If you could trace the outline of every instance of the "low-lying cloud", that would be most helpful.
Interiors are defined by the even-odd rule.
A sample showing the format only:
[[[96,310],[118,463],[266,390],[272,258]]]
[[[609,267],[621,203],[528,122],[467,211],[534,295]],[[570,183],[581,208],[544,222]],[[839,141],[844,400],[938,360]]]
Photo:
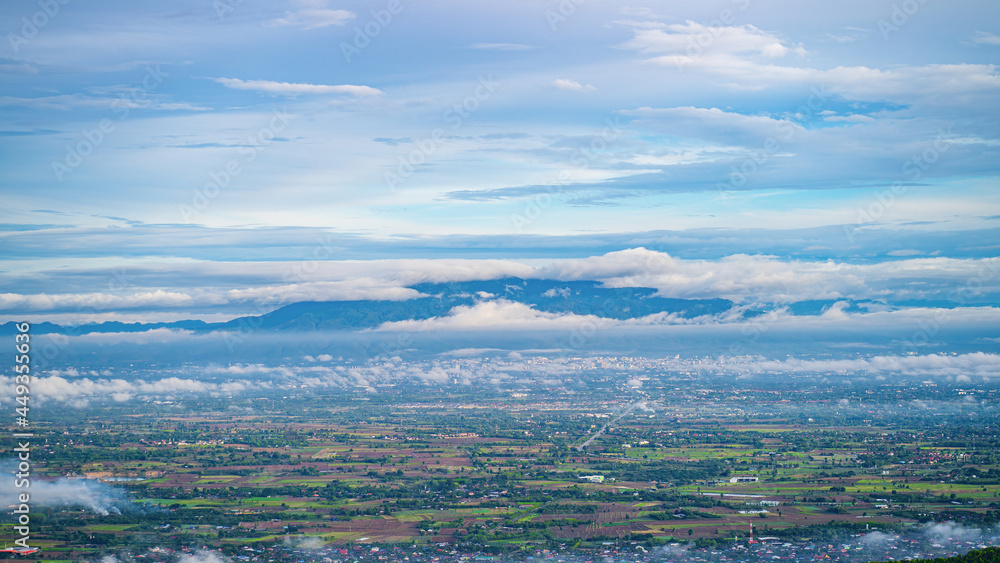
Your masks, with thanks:
[[[1000,292],[1000,259],[913,258],[861,264],[832,261],[787,260],[772,256],[737,254],[714,260],[690,260],[640,247],[585,258],[524,262],[497,260],[411,260],[335,261],[227,264],[224,268],[218,265],[194,264],[169,265],[171,280],[198,280],[197,286],[144,289],[141,283],[163,283],[163,274],[148,264],[137,268],[134,281],[125,275],[119,291],[80,293],[0,294],[0,313],[89,313],[95,318],[106,313],[191,311],[202,314],[252,307],[257,313],[299,301],[406,300],[424,296],[409,286],[421,283],[445,283],[513,277],[569,281],[594,280],[608,287],[646,287],[656,289],[660,296],[675,298],[725,298],[740,303],[786,303],[815,299],[894,300],[932,299],[965,302]],[[293,283],[279,281],[291,276]]]
[[[476,355],[442,354],[441,359],[404,361],[397,357],[372,359],[360,365],[335,361],[320,363],[303,358],[301,363],[282,365],[243,364],[188,367],[174,370],[188,375],[156,378],[152,372],[139,379],[53,375],[34,378],[31,391],[39,404],[54,401],[73,407],[85,407],[94,402],[122,402],[160,398],[257,396],[294,390],[349,389],[377,392],[377,384],[405,382],[438,385],[498,384],[507,381],[553,385],[575,381],[581,370],[593,369],[593,358],[581,356],[535,356],[526,361],[521,354],[506,354],[501,361],[485,361]],[[822,359],[774,358],[729,355],[686,358],[666,358],[656,361],[660,371],[696,372],[733,377],[808,375],[820,377],[902,377],[963,383],[1000,377],[1000,354],[976,352],[964,354],[878,355],[858,358]],[[649,409],[651,405],[639,403],[636,408]],[[66,368],[61,374],[80,369]]]

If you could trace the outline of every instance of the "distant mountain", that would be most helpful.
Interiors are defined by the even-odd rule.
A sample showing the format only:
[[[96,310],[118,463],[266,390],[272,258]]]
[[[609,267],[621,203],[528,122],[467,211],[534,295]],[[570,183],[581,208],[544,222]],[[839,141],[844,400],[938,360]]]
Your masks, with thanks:
[[[359,301],[303,302],[288,305],[258,317],[241,317],[228,322],[209,325],[214,330],[237,330],[251,325],[259,330],[290,331],[355,330],[377,327],[383,323],[414,319],[419,320],[447,314],[450,308],[441,300],[430,298],[421,298],[404,301]]]
[[[726,299],[678,299],[658,296],[656,289],[637,287],[611,288],[594,281],[527,280],[519,278],[504,278],[495,280],[442,283],[423,283],[411,287],[426,296],[402,301],[358,300],[352,301],[302,302],[287,305],[261,316],[244,317],[218,323],[188,320],[165,323],[132,323],[108,322],[71,327],[64,327],[46,322],[33,325],[32,330],[35,334],[54,333],[85,334],[90,333],[141,332],[161,328],[205,332],[219,330],[239,330],[251,325],[257,330],[280,331],[318,331],[331,330],[348,331],[375,328],[387,322],[428,319],[447,315],[456,306],[472,306],[485,300],[502,299],[528,305],[539,311],[550,313],[585,315],[621,320],[638,318],[659,313],[676,314],[684,319],[724,313],[734,308],[734,303]],[[872,307],[885,308],[889,304],[868,300],[810,300],[780,305],[794,315],[809,316],[821,314],[840,301],[847,301],[846,312],[869,312]],[[940,301],[911,301],[894,306],[937,307],[955,308],[959,303]],[[748,318],[763,314],[779,305],[743,309],[741,315]],[[12,334],[16,331],[14,323],[0,324],[0,334]]]
[[[623,320],[658,313],[675,313],[685,318],[721,313],[733,308],[733,302],[723,299],[691,300],[654,297],[656,290],[645,288],[605,288],[594,282],[562,282],[547,280],[523,280],[516,277],[497,280],[438,284],[420,284],[411,287],[428,296],[404,301],[348,301],[295,303],[258,317],[246,317],[215,325],[207,325],[213,329],[237,329],[251,324],[261,329],[291,331],[314,330],[355,330],[376,327],[384,323],[408,320],[423,320],[446,315],[456,306],[472,306],[484,300],[498,298],[526,304],[542,312],[587,315]]]
[[[621,320],[641,317],[657,313],[673,313],[685,318],[724,313],[735,305],[727,299],[675,299],[656,296],[656,290],[648,288],[609,288],[592,281],[563,282],[550,280],[524,280],[517,277],[496,280],[461,282],[442,284],[419,284],[411,287],[427,296],[403,301],[386,301],[366,300],[293,303],[261,316],[243,317],[220,323],[208,323],[193,320],[164,323],[133,323],[107,322],[70,328],[42,322],[32,327],[33,333],[68,333],[76,334],[122,332],[142,332],[158,328],[179,329],[203,332],[218,330],[236,330],[250,325],[259,330],[288,331],[355,330],[379,327],[382,323],[409,320],[422,320],[446,315],[456,306],[472,306],[481,301],[499,298],[526,304],[540,311],[552,313],[590,315]],[[14,322],[0,326],[0,334],[15,333]]]

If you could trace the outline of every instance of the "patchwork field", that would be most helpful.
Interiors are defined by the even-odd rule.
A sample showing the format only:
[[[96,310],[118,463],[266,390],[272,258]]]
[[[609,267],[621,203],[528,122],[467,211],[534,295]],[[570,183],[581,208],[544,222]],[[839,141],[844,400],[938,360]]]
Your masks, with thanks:
[[[615,422],[585,448],[580,446],[598,431],[593,402],[546,404],[498,400],[489,408],[465,409],[429,399],[422,403],[353,406],[329,397],[306,400],[309,413],[289,417],[293,409],[279,403],[238,418],[203,408],[198,416],[150,417],[104,410],[78,420],[51,420],[39,432],[48,444],[41,470],[47,480],[68,476],[70,484],[100,482],[94,501],[42,509],[35,538],[44,551],[79,558],[118,547],[207,545],[233,554],[248,546],[267,546],[292,538],[311,537],[331,545],[455,545],[496,553],[543,548],[586,548],[626,541],[651,546],[671,542],[690,542],[704,546],[758,536],[803,538],[838,530],[893,529],[919,522],[952,520],[989,526],[1000,520],[1000,471],[992,438],[967,425],[931,426],[907,418],[852,424],[842,416],[803,424],[801,411],[789,406],[750,418],[722,404],[710,414],[684,400],[663,403],[668,416],[629,416]],[[596,407],[608,416],[628,405],[609,403]],[[79,429],[101,427],[100,440]]]

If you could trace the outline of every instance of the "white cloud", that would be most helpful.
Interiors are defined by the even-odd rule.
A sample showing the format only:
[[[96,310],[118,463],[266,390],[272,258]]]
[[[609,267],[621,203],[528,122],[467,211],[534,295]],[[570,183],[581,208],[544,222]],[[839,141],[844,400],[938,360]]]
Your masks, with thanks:
[[[189,294],[177,291],[156,290],[152,291],[124,294],[92,293],[84,294],[43,294],[27,295],[6,293],[0,295],[0,310],[38,311],[68,308],[86,309],[95,311],[128,308],[157,307],[161,308],[190,306],[195,304],[196,299]],[[206,304],[213,303],[217,304],[222,302],[216,297],[208,297]]]
[[[289,303],[301,301],[330,301],[375,300],[400,301],[424,296],[419,292],[409,288],[389,285],[392,281],[367,278],[346,281],[312,282],[226,291],[226,297],[232,301],[246,301],[260,303]]]
[[[690,62],[697,57],[706,54],[717,56],[754,56],[769,59],[782,58],[789,54],[805,55],[806,51],[802,46],[789,44],[778,35],[761,30],[751,25],[737,26],[708,26],[690,21],[683,24],[675,24],[662,27],[636,27],[633,38],[623,44],[622,47],[640,52],[642,54],[660,57],[673,64]]]
[[[995,65],[971,64],[934,64],[921,66],[906,66],[885,70],[862,67],[838,67],[828,70],[806,69],[792,69],[785,67],[761,68],[765,78],[790,82],[815,81],[812,83],[827,84],[830,91],[855,99],[902,101],[909,100],[934,101],[941,103],[964,103],[984,95],[995,95],[1000,86],[1000,78]],[[952,100],[942,100],[941,96],[952,96]]]
[[[50,96],[43,96],[27,98],[8,96],[0,96],[0,106],[23,107],[38,110],[55,110],[64,111],[89,108],[98,109],[118,109],[122,108],[139,109],[147,109],[169,111],[206,111],[212,108],[179,102],[167,102],[147,94],[143,97],[131,96],[114,97],[106,96],[94,96],[82,94],[62,94]]]
[[[178,563],[231,563],[231,559],[215,552],[198,550],[193,554],[183,554],[178,561]]]
[[[560,330],[587,324],[597,326],[610,326],[615,322],[591,315],[559,314],[539,311],[525,304],[500,299],[494,301],[480,302],[473,306],[459,306],[452,309],[447,316],[421,320],[411,320],[385,323],[376,330],[389,331],[465,330]]]
[[[800,46],[789,43],[781,37],[749,25],[712,27],[692,22],[656,28],[632,26],[633,37],[621,46],[645,56],[649,62],[678,70],[698,72],[713,76],[727,87],[744,90],[757,90],[777,87],[822,85],[832,93],[855,99],[902,102],[918,100],[941,105],[969,104],[972,100],[987,101],[1000,90],[1000,77],[994,64],[932,64],[921,66],[900,66],[885,70],[861,66],[840,66],[828,69],[778,65],[774,62],[791,54],[803,56],[807,52]],[[981,43],[988,44],[993,40],[991,35],[976,34]]]
[[[300,83],[292,83],[263,80],[244,80],[233,78],[216,78],[215,81],[229,88],[245,90],[252,90],[272,94],[292,96],[303,94],[331,94],[357,96],[359,97],[381,95],[382,91],[368,86],[358,85],[331,85]]]
[[[841,116],[834,115],[825,117],[824,120],[830,122],[859,123],[871,123],[876,121],[876,119],[872,117],[864,115],[853,114],[849,115]]]
[[[863,358],[828,360],[810,360],[790,359],[782,360],[726,358],[720,358],[704,365],[710,365],[713,370],[731,370],[742,372],[787,374],[792,373],[819,374],[860,374],[898,375],[920,377],[969,378],[969,376],[987,378],[1000,377],[1000,355],[978,352],[956,356],[935,354],[907,356],[875,356]]]
[[[972,41],[975,43],[983,45],[996,46],[1000,46],[1000,35],[988,32],[978,31],[973,34]]]
[[[211,366],[194,371],[207,376],[208,380],[177,377],[148,379],[38,377],[33,380],[33,392],[41,402],[57,401],[70,407],[83,407],[94,401],[117,401],[148,400],[153,397],[175,397],[190,394],[220,396],[274,392],[306,388],[358,388],[372,390],[375,383],[407,380],[438,384],[468,384],[473,381],[496,382],[510,377],[509,372],[529,372],[534,380],[557,378],[586,368],[593,362],[591,357],[533,358],[531,362],[521,362],[521,354],[511,353],[508,364],[481,363],[476,356],[494,349],[462,349],[443,354],[444,360],[401,362],[399,358],[375,359],[364,365],[296,366],[251,364],[227,366]],[[663,369],[691,370],[746,376],[787,374],[935,378],[957,383],[1000,377],[1000,355],[979,352],[967,354],[885,355],[820,360],[791,358],[779,359],[742,356],[717,356],[664,360]],[[539,326],[556,330],[579,330],[573,334],[587,335],[603,329],[662,330],[666,335],[685,327],[657,324],[655,319],[639,322],[604,320],[572,315],[549,315],[501,303],[493,309],[478,307],[456,312],[448,317],[409,327],[466,330],[501,328],[524,330]],[[844,318],[832,313],[825,318],[804,318],[776,315],[766,322],[799,335],[806,334],[803,330],[818,326],[827,331],[831,324],[856,330],[866,321],[857,314]],[[914,320],[896,318],[889,315],[877,321],[887,326],[896,326]],[[727,332],[710,333],[718,337],[745,335],[738,323]],[[692,322],[710,324],[720,327],[719,320],[708,318]],[[994,311],[989,321],[994,327],[999,315]],[[945,322],[963,321],[967,315],[959,315]],[[556,350],[536,350],[529,353],[560,352]],[[11,378],[0,378],[0,383],[12,383]],[[234,378],[217,382],[218,376]]]
[[[576,91],[580,92],[587,91],[592,91],[596,89],[594,86],[588,84],[584,85],[576,81],[568,79],[554,79],[551,84],[556,88],[562,90]]]
[[[409,288],[391,285],[393,281],[368,278],[346,281],[312,282],[292,284],[263,286],[245,289],[215,290],[204,288],[196,290],[174,291],[157,291],[125,294],[93,293],[85,294],[0,294],[0,310],[23,311],[75,310],[92,312],[95,316],[104,311],[132,309],[155,309],[209,307],[237,303],[255,303],[265,305],[278,305],[303,301],[329,301],[374,300],[401,301],[423,296],[418,291]]]
[[[478,50],[516,51],[529,50],[534,47],[528,45],[515,43],[477,43],[470,45],[470,48]]]
[[[565,280],[595,279],[603,281],[608,287],[653,287],[667,297],[725,297],[738,300],[751,299],[789,301],[804,298],[807,294],[816,299],[844,297],[849,294],[867,293],[863,280],[845,271],[846,265],[829,262],[786,262],[772,257],[760,256],[735,255],[717,261],[681,260],[664,253],[639,248],[609,253],[603,256],[574,260],[559,260],[542,269],[541,276]]]
[[[162,344],[190,340],[196,336],[192,331],[161,328],[139,332],[89,333],[73,337],[75,342],[103,345],[113,345],[125,343],[142,345],[155,344]]]
[[[244,365],[236,364],[238,365],[220,366],[210,366],[204,369],[204,373],[211,374],[219,374],[239,377],[244,378],[251,376],[259,376],[270,377],[274,376],[293,377],[296,375],[296,371],[284,366],[271,367],[260,364],[248,364]]]
[[[53,400],[67,402],[82,399],[102,399],[115,396],[131,398],[136,395],[152,395],[157,396],[187,393],[229,394],[242,392],[250,388],[265,389],[270,385],[266,382],[258,381],[251,386],[242,382],[211,383],[192,379],[184,379],[173,377],[150,381],[140,380],[129,381],[121,379],[94,379],[86,378],[69,380],[57,376],[36,378],[33,383],[33,394],[43,400]]]
[[[0,57],[0,72],[12,74],[38,74],[38,69],[28,61],[20,59],[4,57]]]
[[[556,289],[554,288],[550,289],[543,293],[543,296],[550,298],[560,297],[565,299],[569,297],[572,291],[567,287],[566,288]]]
[[[981,292],[1000,292],[1000,259],[907,258],[918,251],[898,248],[889,254],[909,259],[872,263],[789,260],[771,256],[738,254],[714,260],[687,260],[639,247],[586,258],[522,262],[494,260],[399,260],[216,264],[196,263],[130,269],[129,288],[147,278],[159,279],[163,270],[189,287],[120,293],[42,294],[0,294],[0,311],[20,312],[75,311],[77,323],[117,319],[101,313],[128,311],[168,311],[172,321],[185,317],[176,312],[256,307],[256,313],[300,301],[405,300],[423,296],[408,286],[422,283],[442,283],[517,277],[527,279],[596,280],[610,287],[650,287],[658,290],[661,296],[681,298],[727,298],[739,302],[787,302],[811,299],[880,299],[890,296],[900,299],[970,298]],[[755,127],[757,117],[731,125],[733,136]],[[298,272],[299,283],[269,283]],[[179,335],[153,331],[144,338],[175,338]],[[243,288],[217,287],[226,284],[241,284]]]
[[[861,28],[851,27],[842,28],[846,33],[829,33],[824,36],[838,43],[851,43],[867,37],[871,30]]]
[[[658,289],[662,296],[687,298],[724,297],[739,301],[789,302],[810,299],[870,298],[881,297],[891,291],[899,298],[919,298],[932,288],[951,294],[968,287],[990,291],[1000,290],[1000,259],[980,259],[923,258],[870,264],[853,264],[840,262],[784,260],[769,256],[733,255],[717,260],[685,260],[641,247],[583,259],[556,260],[538,269],[533,277],[566,280],[599,280],[609,287],[649,287]],[[919,281],[923,290],[916,291],[906,288]],[[967,298],[972,294],[966,293],[959,296]]]
[[[500,352],[504,349],[494,348],[462,348],[439,353],[443,356],[479,356],[490,353]],[[518,354],[515,352],[511,352],[511,354]]]
[[[340,26],[355,18],[355,14],[347,10],[328,8],[328,0],[292,0],[297,7],[294,11],[287,11],[283,17],[267,21],[263,25],[267,27],[279,27],[290,26],[308,30],[326,27],[334,25]]]
[[[896,334],[898,348],[909,351],[932,341],[941,327],[990,327],[1000,323],[1000,308],[986,307],[969,307],[952,309],[906,308],[897,310],[874,307],[868,312],[849,312],[847,301],[836,302],[819,315],[793,315],[785,308],[776,309],[749,319],[743,317],[743,307],[737,307],[724,313],[687,318],[678,313],[657,313],[641,317],[621,320],[593,315],[542,312],[529,305],[500,299],[467,306],[456,306],[446,315],[429,319],[387,322],[372,330],[378,332],[408,331],[419,332],[464,331],[566,331],[570,334],[584,333],[599,334],[603,331],[629,329],[677,334],[708,329],[741,342],[746,339],[746,331],[830,334],[861,330],[883,335]],[[935,327],[931,335],[921,327]]]
[[[673,133],[681,132],[687,138],[707,140],[730,146],[739,145],[760,145],[762,139],[775,136],[778,132],[782,132],[782,137],[788,135],[801,136],[806,130],[800,125],[792,122],[759,115],[747,115],[726,111],[716,108],[687,107],[659,108],[642,107],[634,110],[620,111],[622,115],[640,118],[632,123],[632,127],[645,127]]]

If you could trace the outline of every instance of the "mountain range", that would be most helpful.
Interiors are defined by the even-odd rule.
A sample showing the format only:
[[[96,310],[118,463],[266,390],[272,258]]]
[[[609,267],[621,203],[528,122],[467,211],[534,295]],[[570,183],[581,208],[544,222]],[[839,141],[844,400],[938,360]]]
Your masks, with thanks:
[[[402,301],[372,300],[296,302],[258,316],[240,317],[229,321],[212,323],[196,320],[144,323],[126,323],[114,321],[85,324],[73,327],[44,322],[33,324],[32,331],[37,334],[57,333],[87,334],[92,333],[141,332],[163,328],[203,332],[237,330],[250,324],[258,330],[281,331],[352,331],[375,328],[385,323],[445,316],[455,307],[470,307],[487,300],[500,299],[524,304],[544,313],[587,315],[619,320],[632,319],[659,313],[674,314],[686,319],[732,312],[748,318],[765,313],[779,305],[742,308],[735,312],[736,303],[727,299],[687,299],[662,297],[652,288],[635,287],[613,288],[594,281],[529,280],[518,278],[504,278],[495,280],[420,284],[411,286],[421,297]],[[868,300],[830,300],[802,301],[782,304],[792,315],[820,315],[837,301],[847,301],[847,312],[865,312],[873,305],[887,307],[885,303]],[[923,306],[951,308],[959,304],[948,302],[906,302],[894,306]],[[0,334],[13,334],[16,330],[13,321],[0,326]]]

